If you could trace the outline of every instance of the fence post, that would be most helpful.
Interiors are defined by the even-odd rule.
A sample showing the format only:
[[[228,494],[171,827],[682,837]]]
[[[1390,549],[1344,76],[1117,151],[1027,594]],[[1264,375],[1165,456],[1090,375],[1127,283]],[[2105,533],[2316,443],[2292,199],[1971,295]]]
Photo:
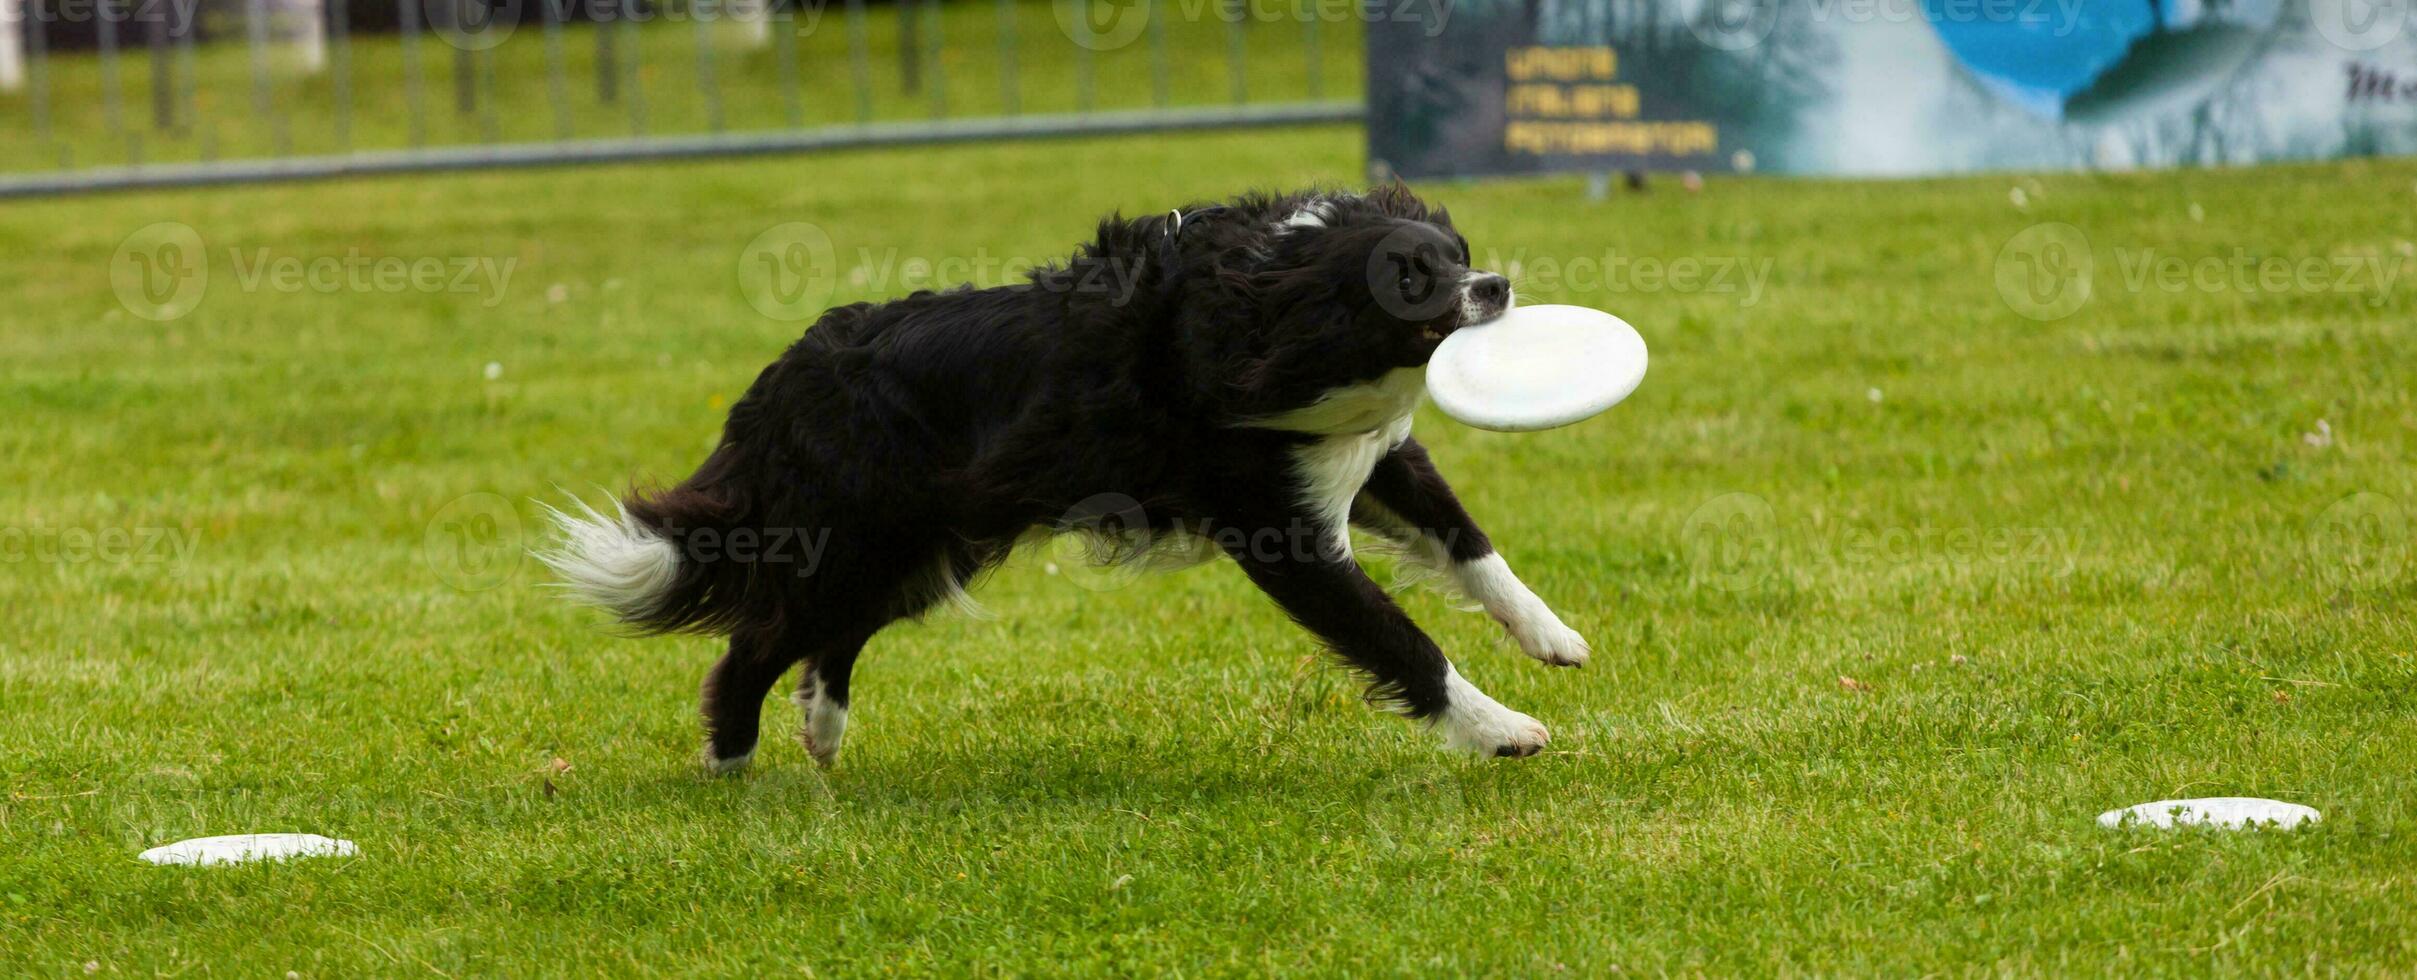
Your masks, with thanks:
[[[864,0],[845,0],[851,75],[854,91],[856,118],[859,125],[870,122],[872,114],[869,73],[869,55]]]
[[[12,92],[22,90],[26,81],[23,20],[25,0],[0,0],[0,91]]]
[[[547,93],[555,124],[554,128],[556,140],[568,140],[574,132],[567,90],[566,75],[567,71],[562,32],[565,11],[562,6],[569,0],[538,0],[541,10],[547,70]]]
[[[643,70],[643,47],[636,35],[637,27],[636,18],[631,15],[637,6],[636,0],[623,0],[619,8],[624,15],[618,25],[619,41],[626,43],[628,56],[626,69],[625,100],[628,110],[632,135],[643,137],[648,129]]]
[[[473,53],[473,61],[477,70],[480,89],[489,93],[477,114],[481,141],[494,144],[500,140],[498,116],[499,99],[493,94],[500,91],[495,72],[496,49],[492,47],[478,47]],[[494,30],[494,22],[490,17],[484,30]]]
[[[617,50],[614,40],[617,23],[621,16],[619,0],[597,0],[592,9],[596,20],[592,26],[595,48],[594,64],[597,98],[600,103],[609,105],[617,100],[618,79]]]
[[[272,110],[270,86],[270,70],[267,52],[269,29],[265,0],[245,0],[244,11],[247,49],[253,92],[254,113],[264,119]]]
[[[124,125],[119,57],[118,14],[113,12],[110,0],[99,0],[94,6],[104,116],[106,127],[111,137],[128,148],[129,163],[140,163],[139,143],[126,130]]]
[[[719,15],[713,0],[691,4],[690,13],[694,20],[695,56],[695,74],[700,96],[706,106],[708,131],[719,134],[725,129],[725,122],[722,99],[714,58],[714,28]]]
[[[421,9],[420,0],[396,0],[402,37],[401,50],[409,124],[409,145],[415,149],[424,146],[426,141],[425,103],[420,59]]]
[[[1075,62],[1076,107],[1078,112],[1090,112],[1094,107],[1095,71],[1093,63],[1093,49],[1097,42],[1096,26],[1097,22],[1093,6],[1096,0],[1058,0],[1058,2],[1073,2],[1080,5],[1075,17],[1077,33],[1081,35],[1077,40],[1073,54]]]
[[[1228,52],[1232,101],[1236,104],[1247,103],[1246,66],[1246,32],[1251,13],[1248,0],[1227,0],[1222,8],[1230,19]]]
[[[138,18],[148,22],[147,44],[151,73],[151,98],[154,129],[164,133],[174,127],[174,76],[169,44],[170,22],[164,11],[148,2],[137,8]]]
[[[945,61],[945,11],[935,0],[929,4],[930,25],[928,42],[930,49],[924,60],[928,66],[930,76],[928,83],[931,93],[933,118],[945,118],[948,112]]]
[[[254,115],[260,121],[268,125],[276,155],[284,155],[291,152],[290,134],[274,101],[269,53],[269,17],[265,0],[246,0],[245,11],[248,50],[253,87]]]
[[[477,111],[477,85],[476,66],[472,46],[462,42],[466,34],[463,25],[463,5],[472,0],[446,0],[443,6],[448,21],[439,28],[450,28],[453,32],[448,38],[453,51],[455,106],[458,115],[472,116]]]
[[[799,40],[796,28],[796,9],[794,3],[780,3],[772,15],[774,19],[771,26],[779,28],[772,38],[775,44],[777,84],[781,90],[784,122],[789,129],[803,128],[804,119],[797,75],[796,50]]]
[[[328,8],[331,3],[341,3],[345,0],[292,0],[292,9],[298,13],[300,22],[295,28],[302,63],[307,72],[315,74],[325,70],[327,59]]]
[[[173,0],[172,8],[184,26],[174,39],[177,84],[176,98],[180,132],[200,136],[204,135],[199,114],[197,54],[198,17],[200,0]],[[205,159],[212,148],[207,141],[197,148]]]
[[[51,92],[47,53],[47,20],[38,7],[34,7],[27,36],[27,62],[34,127],[38,139],[47,141],[52,137]]]
[[[335,136],[339,152],[350,152],[352,139],[352,69],[349,30],[349,0],[326,0],[333,53],[332,96],[335,102]]]
[[[921,87],[921,49],[919,15],[920,0],[898,0],[899,22],[899,58],[902,90],[909,95],[919,94]]]
[[[748,48],[760,48],[770,39],[772,22],[771,3],[766,0],[726,0],[729,17],[742,26],[741,37]]]
[[[1323,95],[1323,77],[1320,26],[1323,10],[1320,5],[1313,3],[1307,6],[1307,13],[1304,19],[1304,58],[1307,75],[1306,94],[1312,100],[1322,99]]]

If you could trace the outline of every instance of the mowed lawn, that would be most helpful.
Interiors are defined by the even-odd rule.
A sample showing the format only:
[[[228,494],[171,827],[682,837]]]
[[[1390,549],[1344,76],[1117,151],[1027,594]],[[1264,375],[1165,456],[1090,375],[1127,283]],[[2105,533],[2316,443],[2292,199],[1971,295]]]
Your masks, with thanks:
[[[1476,683],[1552,727],[1551,751],[1523,762],[1464,759],[1381,713],[1227,563],[1122,583],[1032,553],[977,589],[992,618],[945,616],[880,635],[861,664],[845,756],[819,771],[774,709],[752,773],[704,777],[694,699],[714,641],[621,638],[540,587],[538,501],[686,475],[710,445],[727,405],[802,327],[756,311],[750,244],[783,222],[810,222],[830,238],[835,301],[891,296],[920,283],[911,263],[997,282],[1011,264],[1064,254],[1100,214],[1357,174],[1356,132],[1312,129],[10,202],[0,208],[0,610],[0,974],[333,976],[783,972],[1008,974],[2405,973],[2417,968],[2417,631],[2411,538],[2417,162],[2141,174],[1857,183],[1725,178],[1589,203],[1578,179],[1425,186],[1528,300],[1615,309],[1653,345],[1653,373],[1631,401],[1579,427],[1522,435],[1481,433],[1424,410],[1417,430],[1514,564],[1597,648],[1583,671],[1530,663],[1486,619],[1419,590],[1401,598]],[[2257,835],[2101,829],[2100,811],[2169,797],[2272,796],[2321,808],[2321,826]],[[305,831],[357,840],[358,857],[212,870],[150,867],[136,853],[186,836]],[[209,269],[188,313],[155,323],[138,260],[190,271],[196,238]],[[511,271],[435,292],[377,277],[382,258]],[[2087,300],[2063,313],[2081,259],[2095,260]]]

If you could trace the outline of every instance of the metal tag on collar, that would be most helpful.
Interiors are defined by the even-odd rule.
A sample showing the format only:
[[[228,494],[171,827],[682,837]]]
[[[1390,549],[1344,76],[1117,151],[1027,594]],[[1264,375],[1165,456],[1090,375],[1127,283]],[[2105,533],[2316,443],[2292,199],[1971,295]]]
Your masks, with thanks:
[[[1179,241],[1188,217],[1179,209],[1169,211],[1169,224],[1166,236],[1169,246]],[[1189,218],[1199,218],[1219,214],[1229,209],[1226,205],[1216,205],[1196,210]]]

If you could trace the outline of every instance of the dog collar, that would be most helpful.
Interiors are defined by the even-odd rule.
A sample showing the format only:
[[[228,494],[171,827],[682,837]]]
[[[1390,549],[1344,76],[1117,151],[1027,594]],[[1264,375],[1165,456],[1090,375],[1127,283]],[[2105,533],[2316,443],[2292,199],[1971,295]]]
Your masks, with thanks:
[[[1165,238],[1170,247],[1178,242],[1187,220],[1219,214],[1229,209],[1225,206],[1218,205],[1200,209],[1187,216],[1181,209],[1170,210]]]
[[[1187,216],[1181,209],[1170,210],[1166,223],[1161,246],[1161,260],[1163,267],[1171,269],[1178,266],[1180,238],[1187,220],[1207,217],[1229,210],[1226,206],[1219,205],[1200,209]]]

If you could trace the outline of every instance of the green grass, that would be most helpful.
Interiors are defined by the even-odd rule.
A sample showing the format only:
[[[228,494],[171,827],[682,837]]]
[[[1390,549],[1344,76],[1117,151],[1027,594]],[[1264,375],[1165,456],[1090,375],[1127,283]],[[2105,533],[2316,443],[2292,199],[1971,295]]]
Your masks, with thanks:
[[[2164,173],[1857,183],[1741,179],[1587,203],[1575,178],[1433,187],[1483,254],[1519,255],[1525,298],[1613,308],[1648,335],[1655,368],[1636,397],[1600,419],[1551,433],[1488,435],[1426,413],[1419,432],[1525,577],[1597,645],[1585,671],[1544,669],[1432,594],[1402,598],[1475,682],[1554,729],[1548,755],[1500,763],[1443,755],[1425,733],[1359,705],[1354,685],[1223,562],[1095,593],[1029,555],[978,590],[995,619],[944,618],[883,633],[860,666],[847,755],[821,772],[775,721],[751,774],[701,776],[693,694],[716,645],[704,639],[621,640],[536,586],[534,498],[689,471],[730,402],[798,328],[756,315],[739,289],[740,252],[776,222],[815,222],[843,259],[1061,255],[1099,213],[1355,173],[1356,132],[1315,129],[64,199],[0,208],[1,528],[189,532],[182,561],[78,561],[21,549],[1,569],[0,974],[236,976],[679,972],[1555,974],[1656,973],[2407,973],[2417,968],[2417,736],[2408,504],[2417,500],[2410,287],[2127,289],[2121,269],[2142,256],[2411,259],[2417,162]],[[270,255],[517,259],[501,295],[245,290],[231,264]],[[120,240],[158,220],[190,224],[211,250],[210,290],[190,315],[156,324],[122,309],[109,282]],[[2085,232],[2100,268],[2089,304],[2057,321],[2023,317],[1997,291],[2000,251],[2043,220]],[[2098,811],[2159,798],[2238,794],[2306,801],[2327,821],[2295,834],[2107,832]],[[232,869],[154,869],[134,853],[182,837],[274,829],[356,839],[358,858]],[[1604,253],[1766,268],[1760,292],[1555,286],[1544,265]],[[840,302],[898,291],[842,278]]]
[[[927,84],[910,91],[901,72],[898,10],[889,4],[870,7],[862,20],[866,102],[858,105],[849,19],[840,0],[826,0],[773,31],[775,42],[750,47],[735,24],[713,25],[710,62],[701,68],[698,24],[670,19],[616,26],[622,91],[606,102],[597,84],[597,35],[585,24],[564,28],[560,43],[563,107],[573,139],[705,133],[717,130],[702,83],[709,76],[722,93],[720,132],[770,131],[792,126],[788,91],[794,90],[796,123],[808,127],[955,117],[1149,108],[1156,101],[1155,44],[1163,43],[1168,106],[1230,105],[1239,94],[1251,103],[1358,98],[1362,85],[1361,24],[1334,0],[1253,0],[1250,18],[1228,23],[1211,0],[1157,0],[1163,42],[1146,33],[1112,33],[1088,56],[1061,27],[1054,0],[942,3],[921,32]],[[476,109],[459,112],[454,98],[457,49],[432,32],[412,46],[395,34],[361,36],[348,45],[349,71],[304,72],[296,54],[279,48],[271,62],[268,114],[258,112],[249,54],[241,42],[198,45],[190,68],[174,68],[173,83],[193,85],[193,116],[163,131],[153,125],[151,60],[136,27],[117,76],[124,106],[115,124],[105,111],[105,66],[89,52],[67,52],[50,59],[47,120],[35,88],[0,95],[0,172],[504,142],[546,141],[562,135],[548,82],[551,58],[542,27],[532,22],[470,58],[479,84]],[[793,48],[792,83],[784,85],[778,42],[786,25]],[[406,83],[416,58],[418,94]],[[1230,44],[1238,34],[1244,46],[1237,62]],[[219,33],[241,39],[239,24]],[[349,77],[349,102],[338,88]]]

